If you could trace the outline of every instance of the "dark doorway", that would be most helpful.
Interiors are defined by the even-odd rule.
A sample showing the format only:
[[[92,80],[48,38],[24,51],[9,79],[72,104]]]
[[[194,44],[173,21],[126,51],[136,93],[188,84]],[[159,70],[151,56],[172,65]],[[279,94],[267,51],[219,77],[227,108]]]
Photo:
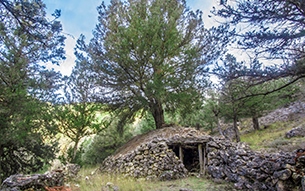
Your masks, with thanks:
[[[197,145],[189,145],[185,146],[182,146],[183,156],[183,163],[185,167],[189,172],[198,173],[199,173],[200,169],[199,160],[198,149]],[[173,150],[178,157],[178,159],[180,155],[179,152],[179,146],[177,145],[173,146],[169,146],[169,148]]]

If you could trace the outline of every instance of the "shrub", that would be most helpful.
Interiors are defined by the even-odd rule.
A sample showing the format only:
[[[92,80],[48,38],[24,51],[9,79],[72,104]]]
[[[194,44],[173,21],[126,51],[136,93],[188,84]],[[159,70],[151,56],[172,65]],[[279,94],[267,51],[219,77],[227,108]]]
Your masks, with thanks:
[[[95,136],[90,144],[88,144],[87,148],[84,148],[84,153],[82,156],[82,163],[88,165],[92,165],[99,164],[107,157],[115,152],[115,150],[125,143],[131,136],[129,133],[124,133],[127,134],[122,137],[120,137],[116,131],[110,128],[106,131],[101,132]]]

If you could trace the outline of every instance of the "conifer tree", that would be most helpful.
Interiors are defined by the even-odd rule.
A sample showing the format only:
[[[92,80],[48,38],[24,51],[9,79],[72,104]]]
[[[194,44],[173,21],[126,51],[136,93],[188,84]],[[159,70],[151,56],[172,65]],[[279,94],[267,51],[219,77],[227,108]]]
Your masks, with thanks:
[[[201,13],[190,11],[183,0],[131,0],[124,2],[117,0],[113,0],[107,8],[104,4],[98,7],[99,17],[98,24],[94,32],[94,37],[90,43],[90,48],[89,52],[92,58],[94,65],[93,67],[97,78],[100,91],[98,95],[101,101],[110,105],[113,110],[119,111],[119,116],[121,116],[121,130],[125,122],[133,118],[138,111],[149,111],[152,115],[154,119],[156,128],[160,128],[165,126],[164,114],[165,110],[172,110],[178,106],[191,107],[195,100],[199,95],[197,82],[203,78],[197,78],[196,72],[200,64],[208,61],[203,59],[203,52],[209,50],[212,46],[209,31],[204,29],[203,23],[201,17]],[[207,54],[204,58],[213,57],[214,54]]]
[[[244,76],[252,77],[258,83],[262,83],[265,81],[277,79],[285,77],[290,77],[282,87],[278,87],[279,90],[305,77],[305,53],[304,49],[305,43],[305,34],[304,30],[305,22],[305,2],[297,0],[251,0],[247,1],[239,0],[234,1],[220,1],[220,5],[219,9],[214,9],[212,13],[225,22],[226,27],[230,24],[234,38],[237,42],[237,47],[246,51],[252,58],[252,60],[257,59],[263,60],[268,67],[263,70],[260,69],[252,72],[243,73]],[[272,90],[271,93],[277,90]]]

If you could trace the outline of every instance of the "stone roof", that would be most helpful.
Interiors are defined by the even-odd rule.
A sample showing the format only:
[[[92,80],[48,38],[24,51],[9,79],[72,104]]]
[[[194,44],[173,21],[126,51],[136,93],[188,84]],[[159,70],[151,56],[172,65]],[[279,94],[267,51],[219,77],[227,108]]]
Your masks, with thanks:
[[[204,131],[198,130],[194,128],[181,127],[177,126],[173,126],[171,127],[166,127],[161,129],[157,129],[141,135],[136,136],[130,140],[115,152],[113,155],[114,159],[120,155],[124,155],[132,151],[137,147],[141,145],[153,141],[151,140],[164,141],[169,145],[180,145],[195,144],[208,142],[211,136],[207,135]]]

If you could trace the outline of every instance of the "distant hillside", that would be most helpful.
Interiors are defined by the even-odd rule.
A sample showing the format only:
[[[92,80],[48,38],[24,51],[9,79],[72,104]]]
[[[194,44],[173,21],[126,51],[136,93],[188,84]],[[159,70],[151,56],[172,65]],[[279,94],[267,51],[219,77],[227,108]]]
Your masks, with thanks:
[[[305,148],[305,136],[298,137],[286,138],[286,133],[294,128],[300,127],[305,128],[305,103],[298,101],[286,107],[281,108],[273,111],[264,116],[259,119],[261,130],[257,131],[253,131],[251,119],[246,119],[241,122],[241,141],[249,144],[253,149],[273,151],[280,151],[278,150],[287,151],[292,151],[299,148]]]

